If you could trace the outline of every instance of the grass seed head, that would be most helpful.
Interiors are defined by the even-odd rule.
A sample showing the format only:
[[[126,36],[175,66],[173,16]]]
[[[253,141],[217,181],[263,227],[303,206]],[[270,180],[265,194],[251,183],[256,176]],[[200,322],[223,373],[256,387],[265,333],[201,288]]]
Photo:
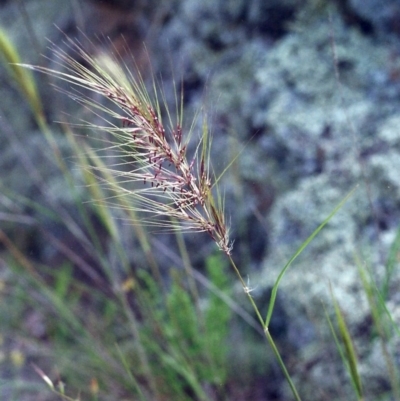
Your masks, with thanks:
[[[182,126],[182,116],[178,115],[173,119],[166,104],[160,104],[160,99],[166,99],[153,80],[153,101],[139,71],[132,73],[121,59],[102,53],[93,56],[79,43],[67,38],[66,42],[68,51],[53,46],[54,57],[62,69],[58,70],[41,67],[29,67],[60,79],[72,85],[74,89],[67,92],[72,98],[105,120],[105,126],[91,124],[90,128],[99,130],[110,137],[109,148],[118,162],[113,165],[105,167],[94,166],[92,171],[106,184],[104,177],[114,176],[116,182],[109,183],[114,195],[103,201],[115,205],[121,195],[130,197],[129,208],[143,217],[140,221],[151,226],[175,230],[207,232],[223,252],[230,255],[231,249],[229,230],[225,223],[223,201],[216,187],[214,175],[211,168],[210,151],[211,141],[206,123],[196,145],[194,155],[188,161],[188,149],[189,141],[194,141],[193,128],[185,135]],[[98,95],[112,104],[108,106],[89,95],[83,93],[82,89]],[[160,110],[164,107],[169,124],[165,127]],[[104,174],[103,168],[107,168],[107,175]],[[217,192],[218,196],[214,198],[213,192]],[[175,109],[182,110],[182,106]]]

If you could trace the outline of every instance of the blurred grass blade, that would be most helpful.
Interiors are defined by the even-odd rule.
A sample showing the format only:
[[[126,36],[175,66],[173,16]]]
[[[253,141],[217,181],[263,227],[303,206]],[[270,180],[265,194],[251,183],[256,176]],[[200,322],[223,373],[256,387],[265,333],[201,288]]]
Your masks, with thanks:
[[[397,335],[400,339],[400,329],[397,323],[393,317],[391,312],[389,311],[387,307],[384,299],[382,295],[378,292],[376,293],[380,306],[387,316],[390,322],[392,327],[395,331]]]
[[[280,273],[274,285],[271,293],[271,297],[268,310],[267,315],[264,326],[268,328],[273,312],[279,285],[284,275],[290,266],[293,262],[304,250],[309,244],[323,228],[341,208],[354,193],[358,186],[355,186],[344,198],[334,209],[329,215],[318,227],[301,245],[284,267]]]
[[[346,323],[343,314],[331,288],[331,293],[333,301],[339,332],[343,343],[344,353],[342,349],[341,355],[344,360],[349,372],[353,386],[357,394],[358,400],[362,400],[363,398],[362,382],[358,370],[358,362],[353,343]],[[337,339],[334,340],[338,343]]]
[[[397,333],[399,335],[399,329],[393,319],[390,312],[387,308],[383,297],[373,279],[370,271],[368,275],[359,260],[357,258],[358,269],[371,312],[374,328],[380,340],[382,355],[386,365],[390,382],[393,392],[394,399],[400,400],[399,376],[396,362],[388,347],[388,342],[391,336],[391,330],[385,318],[386,315]]]
[[[83,178],[91,197],[92,202],[94,206],[98,216],[102,223],[114,240],[119,240],[118,235],[118,231],[114,221],[108,209],[101,200],[107,198],[101,186],[90,171],[91,166],[89,160],[94,160],[97,156],[93,150],[83,142],[83,144],[79,144],[71,131],[67,129],[66,133],[75,154],[78,159],[81,173],[82,171]]]
[[[135,390],[139,395],[140,400],[144,401],[148,401],[144,394],[139,383],[134,376],[127,360],[123,352],[118,345],[116,345],[117,351],[125,370],[133,384]]]
[[[382,286],[382,295],[383,299],[387,299],[389,294],[388,295],[390,282],[396,266],[398,266],[398,262],[400,246],[400,225],[397,230],[396,236],[390,248],[389,253],[386,264],[386,276],[384,282]]]
[[[10,40],[6,32],[0,28],[0,55],[5,62],[6,67],[12,77],[12,81],[16,83],[20,92],[26,98],[39,125],[43,124],[44,118],[43,109],[33,77],[29,70],[18,65],[21,61],[17,49]]]
[[[328,322],[330,329],[336,345],[336,347],[340,355],[342,361],[350,377],[351,377],[351,373],[349,368],[349,364],[347,362],[346,356],[335,329],[332,321],[326,309],[325,305],[323,305],[325,313],[326,318]],[[352,381],[352,385],[358,396],[358,393],[354,384],[353,379]]]

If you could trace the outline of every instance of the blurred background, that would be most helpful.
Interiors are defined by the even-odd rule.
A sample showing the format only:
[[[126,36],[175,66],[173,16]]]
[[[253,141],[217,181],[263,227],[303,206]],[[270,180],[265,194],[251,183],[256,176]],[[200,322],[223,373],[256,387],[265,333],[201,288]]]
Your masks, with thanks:
[[[266,314],[272,285],[291,256],[354,186],[358,186],[353,195],[299,257],[283,279],[270,329],[303,399],[342,400],[355,395],[325,315],[333,315],[332,300],[335,296],[344,314],[357,351],[359,370],[368,399],[399,400],[397,371],[400,358],[399,337],[393,329],[399,323],[400,165],[400,5],[398,0],[183,0],[66,0],[4,0],[0,2],[1,53],[0,80],[0,398],[7,400],[56,400],[33,366],[38,366],[56,383],[65,383],[69,396],[103,400],[163,399],[186,400],[291,400],[290,390],[260,333],[250,325],[253,318],[242,289],[206,235],[188,234],[182,237],[163,234],[153,235],[128,225],[119,211],[97,209],[77,148],[92,144],[85,131],[67,124],[97,119],[54,88],[54,84],[64,86],[52,78],[34,73],[35,95],[26,88],[7,55],[5,39],[23,63],[62,69],[50,46],[69,53],[68,37],[97,52],[117,53],[131,69],[138,68],[146,83],[153,76],[161,83],[167,104],[174,111],[174,88],[184,93],[184,117],[187,128],[200,108],[206,111],[213,135],[212,161],[219,174],[234,160],[221,181],[234,242],[233,255],[262,312]],[[389,311],[392,328],[380,327],[376,319]],[[374,309],[370,291],[379,290],[379,308]],[[184,331],[199,324],[197,333]],[[201,118],[194,127],[201,130]]]

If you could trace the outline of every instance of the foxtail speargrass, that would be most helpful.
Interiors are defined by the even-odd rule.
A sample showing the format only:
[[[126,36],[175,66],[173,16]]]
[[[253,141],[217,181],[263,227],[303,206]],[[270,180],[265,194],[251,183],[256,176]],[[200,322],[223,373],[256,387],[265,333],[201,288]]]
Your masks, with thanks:
[[[60,66],[67,68],[64,72],[37,66],[29,68],[52,75],[77,86],[98,94],[112,102],[118,111],[102,105],[79,93],[68,92],[71,97],[86,107],[99,110],[116,122],[108,122],[108,126],[91,126],[91,128],[102,129],[112,135],[116,140],[113,144],[114,156],[124,159],[130,159],[109,168],[115,176],[130,184],[137,182],[142,183],[142,188],[130,191],[122,184],[119,192],[129,196],[132,201],[132,209],[147,216],[141,221],[147,225],[176,230],[207,232],[225,254],[230,255],[232,247],[229,237],[229,229],[225,221],[223,200],[217,190],[217,197],[214,196],[215,179],[211,171],[210,152],[211,139],[206,124],[203,125],[203,132],[192,157],[188,158],[188,145],[191,135],[184,135],[182,127],[182,117],[178,116],[177,121],[174,125],[167,109],[169,128],[162,121],[160,105],[156,93],[156,105],[153,104],[140,73],[137,78],[125,72],[115,60],[103,53],[94,58],[80,46],[69,40],[69,47],[76,53],[74,58],[65,51],[54,49],[54,54]],[[88,68],[76,60],[77,58],[84,61]]]
[[[107,167],[97,162],[92,168],[95,175],[113,190],[113,195],[102,201],[112,205],[115,198],[125,196],[130,199],[128,208],[142,217],[139,222],[154,227],[176,231],[206,232],[228,258],[259,320],[265,335],[275,354],[296,400],[301,400],[282,360],[268,329],[269,320],[265,322],[262,317],[239,270],[233,260],[231,254],[233,242],[229,239],[229,230],[224,213],[224,200],[218,188],[219,179],[212,170],[211,155],[211,137],[206,123],[203,124],[202,131],[189,156],[189,142],[193,139],[194,122],[186,135],[182,123],[183,96],[176,100],[176,118],[175,123],[166,105],[164,93],[159,91],[153,78],[154,102],[146,88],[144,80],[138,69],[135,75],[130,72],[123,61],[109,56],[103,52],[93,56],[79,43],[67,38],[67,51],[53,46],[52,51],[60,70],[37,66],[19,64],[21,66],[53,76],[73,85],[77,90],[61,90],[92,112],[106,123],[103,127],[89,123],[87,127],[103,131],[111,136],[111,140],[103,139],[107,144],[104,150],[113,152],[113,157],[119,161]],[[99,95],[110,102],[108,107],[91,97],[89,93]],[[162,119],[162,107],[166,116],[167,126]],[[107,180],[111,173],[116,180]],[[272,314],[274,299],[269,306]]]

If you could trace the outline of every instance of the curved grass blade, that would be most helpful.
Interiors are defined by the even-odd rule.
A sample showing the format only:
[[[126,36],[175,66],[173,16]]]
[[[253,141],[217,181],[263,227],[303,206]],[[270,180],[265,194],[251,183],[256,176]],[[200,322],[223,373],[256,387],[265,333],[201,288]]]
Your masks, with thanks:
[[[271,293],[271,297],[268,310],[267,315],[264,326],[266,328],[268,328],[273,312],[279,285],[284,275],[293,262],[304,250],[315,237],[340,209],[354,193],[358,186],[355,186],[344,198],[334,209],[329,215],[318,227],[301,245],[284,267],[280,273],[274,285]]]

